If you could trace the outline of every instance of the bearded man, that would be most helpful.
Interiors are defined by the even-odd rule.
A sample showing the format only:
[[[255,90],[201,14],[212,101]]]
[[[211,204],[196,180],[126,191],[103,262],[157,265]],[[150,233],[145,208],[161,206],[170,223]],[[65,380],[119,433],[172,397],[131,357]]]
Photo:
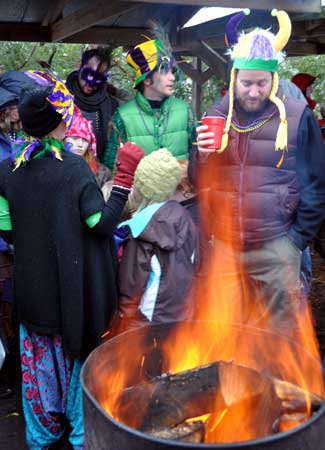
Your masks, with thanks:
[[[242,321],[259,325],[269,321],[282,332],[290,334],[293,328],[295,313],[299,306],[299,279],[302,253],[316,234],[324,216],[325,198],[325,159],[319,127],[312,111],[303,103],[284,97],[278,85],[277,65],[283,56],[281,52],[290,37],[291,23],[288,15],[283,11],[272,11],[277,18],[281,29],[275,37],[270,31],[258,29],[238,37],[231,29],[227,40],[232,47],[231,56],[233,63],[230,80],[229,92],[218,105],[208,111],[207,116],[221,116],[226,119],[221,148],[215,150],[208,147],[213,143],[213,135],[206,126],[198,126],[197,147],[191,154],[191,173],[198,176],[208,167],[210,171],[209,186],[200,184],[209,194],[216,222],[213,230],[214,244],[219,250],[221,262],[217,273],[225,283],[233,283],[233,288],[241,294]],[[248,296],[254,299],[253,303],[246,302]]]

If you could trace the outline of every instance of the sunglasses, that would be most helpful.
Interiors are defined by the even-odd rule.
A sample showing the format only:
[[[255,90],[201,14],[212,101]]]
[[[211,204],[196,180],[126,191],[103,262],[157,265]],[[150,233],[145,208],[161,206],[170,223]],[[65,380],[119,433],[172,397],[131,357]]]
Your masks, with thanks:
[[[101,73],[88,67],[82,67],[80,71],[80,75],[82,80],[86,82],[89,86],[94,87],[99,87],[105,83],[106,83],[109,76],[108,73]]]

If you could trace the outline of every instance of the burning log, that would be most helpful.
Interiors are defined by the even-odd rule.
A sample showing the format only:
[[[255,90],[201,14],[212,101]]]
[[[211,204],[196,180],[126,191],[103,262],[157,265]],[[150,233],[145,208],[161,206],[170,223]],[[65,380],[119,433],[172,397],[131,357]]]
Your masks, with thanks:
[[[278,430],[279,432],[283,432],[293,428],[308,420],[308,418],[306,414],[302,413],[294,413],[292,414],[283,414],[279,419],[277,426],[278,426]]]
[[[122,393],[119,399],[118,411],[119,419],[131,426],[150,433],[166,429],[182,423],[186,420],[206,414],[212,413],[216,414],[229,409],[239,403],[250,403],[258,421],[258,435],[263,436],[272,433],[272,424],[280,416],[280,402],[275,393],[274,387],[271,381],[254,370],[231,363],[221,361],[173,375],[166,375],[155,378],[149,382],[126,388]],[[141,410],[143,414],[138,415]]]
[[[324,402],[322,398],[315,394],[308,392],[295,384],[281,380],[275,377],[271,377],[271,381],[273,382],[275,389],[277,397],[281,400],[281,413],[304,413],[308,410],[310,405],[311,411],[315,411],[319,409]]]
[[[204,442],[205,427],[203,421],[194,421],[190,422],[184,423],[170,428],[158,431],[154,431],[150,434],[158,438],[186,442],[196,443],[200,443]]]

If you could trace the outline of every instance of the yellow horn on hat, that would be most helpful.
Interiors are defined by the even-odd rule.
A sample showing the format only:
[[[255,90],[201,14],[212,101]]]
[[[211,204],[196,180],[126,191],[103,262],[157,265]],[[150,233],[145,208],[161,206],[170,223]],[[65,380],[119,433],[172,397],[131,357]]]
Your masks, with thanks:
[[[285,11],[281,10],[279,11],[275,9],[273,9],[271,13],[272,16],[276,16],[279,24],[279,30],[277,34],[274,39],[273,46],[276,52],[280,52],[285,46],[290,38],[292,25],[291,27],[291,21],[288,14]]]

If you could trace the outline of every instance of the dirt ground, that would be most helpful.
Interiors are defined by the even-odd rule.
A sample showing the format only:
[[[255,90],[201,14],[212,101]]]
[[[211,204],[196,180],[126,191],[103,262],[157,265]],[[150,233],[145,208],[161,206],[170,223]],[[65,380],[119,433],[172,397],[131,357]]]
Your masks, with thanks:
[[[20,396],[20,391],[19,386],[15,385],[15,393],[13,397],[8,399],[0,399],[0,450],[28,450],[28,447],[25,442],[24,429],[25,428],[22,414]],[[51,447],[51,450],[72,450],[72,446],[69,445],[66,438],[64,438],[55,446]]]
[[[20,396],[20,391],[19,386],[16,385],[15,389],[15,393],[13,397],[8,399],[0,399],[0,450],[28,450],[28,447],[25,442],[24,429],[25,428],[22,414]],[[72,446],[69,445],[65,437],[62,441],[55,446],[51,447],[51,450],[72,450]]]
[[[320,351],[323,358],[325,355],[325,262],[316,252],[312,252],[313,274],[312,288],[311,291],[310,300],[312,307],[315,323],[316,332],[320,347]]]
[[[7,399],[0,399],[0,450],[29,450],[25,443],[24,434],[24,422],[21,409],[20,390],[20,384],[17,374],[16,379],[11,380],[14,390],[14,396]],[[312,289],[310,299],[314,315],[316,331],[320,346],[321,355],[325,356],[325,261],[320,258],[317,253],[312,253],[313,269],[313,276]],[[65,438],[52,449],[61,450],[71,450],[72,448]]]

